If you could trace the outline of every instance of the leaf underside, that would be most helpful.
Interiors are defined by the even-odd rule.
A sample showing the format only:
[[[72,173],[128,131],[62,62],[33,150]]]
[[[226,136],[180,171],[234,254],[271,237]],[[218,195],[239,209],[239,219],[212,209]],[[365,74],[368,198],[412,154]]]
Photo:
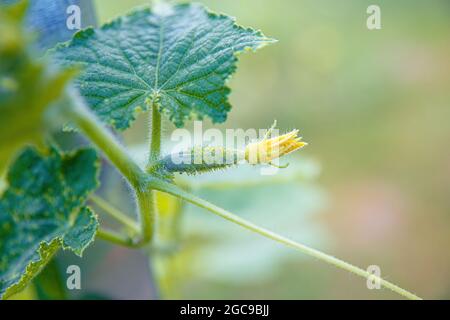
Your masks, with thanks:
[[[102,120],[121,130],[128,128],[139,111],[146,110],[154,104],[167,115],[176,126],[181,127],[187,118],[208,116],[215,122],[224,122],[231,107],[227,99],[230,89],[224,84],[236,68],[236,54],[245,50],[255,50],[274,40],[265,37],[261,32],[237,26],[232,18],[207,11],[203,6],[196,4],[183,4],[172,6],[165,4],[156,6],[154,10],[147,8],[141,9],[119,18],[97,29],[91,28],[78,32],[70,42],[58,46],[50,53],[63,65],[81,65],[85,70],[77,80],[78,87],[90,106]]]
[[[5,298],[25,288],[29,281],[38,274],[59,248],[69,249],[81,256],[83,251],[94,238],[98,224],[96,215],[84,204],[89,193],[93,191],[98,185],[97,175],[99,162],[96,152],[92,149],[83,149],[74,153],[62,155],[55,149],[51,149],[46,156],[39,154],[35,148],[26,148],[11,166],[7,177],[8,187],[4,192],[0,200],[0,298]]]

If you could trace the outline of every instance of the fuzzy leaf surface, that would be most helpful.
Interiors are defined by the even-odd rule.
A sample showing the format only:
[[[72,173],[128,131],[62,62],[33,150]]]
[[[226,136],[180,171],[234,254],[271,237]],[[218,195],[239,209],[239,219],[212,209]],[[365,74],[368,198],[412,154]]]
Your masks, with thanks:
[[[57,46],[51,54],[63,65],[81,65],[85,70],[78,79],[78,87],[90,106],[103,121],[121,130],[128,128],[139,111],[147,110],[154,104],[163,112],[167,114],[172,122],[179,127],[183,126],[185,120],[194,116],[200,119],[207,115],[215,122],[224,122],[231,107],[228,101],[229,88],[224,84],[235,70],[237,59],[236,54],[246,50],[255,50],[273,41],[258,31],[236,25],[231,17],[210,13],[203,6],[196,4],[183,4],[172,6],[166,4],[156,6],[153,10],[148,8],[141,9],[119,18],[97,29],[91,28],[78,32],[70,42]]]
[[[96,152],[92,149],[82,149],[72,154],[60,154],[56,149],[51,149],[47,155],[43,155],[33,148],[26,148],[10,167],[7,177],[8,186],[0,199],[0,298],[5,298],[25,288],[28,283],[38,274],[59,248],[70,249],[76,254],[81,256],[84,249],[93,241],[98,225],[97,216],[84,204],[89,194],[98,187],[98,171],[99,161]]]

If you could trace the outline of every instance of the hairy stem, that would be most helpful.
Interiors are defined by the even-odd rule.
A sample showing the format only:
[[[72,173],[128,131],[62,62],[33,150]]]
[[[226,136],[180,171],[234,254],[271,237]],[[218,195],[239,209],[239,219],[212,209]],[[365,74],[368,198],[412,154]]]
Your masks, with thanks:
[[[161,148],[161,115],[155,103],[153,103],[152,108],[151,128],[150,139],[150,145],[149,156],[147,164],[147,170],[151,167],[152,163],[156,161],[160,158]],[[149,256],[149,271],[150,275],[153,280],[151,283],[155,297],[159,296],[160,280],[158,276],[158,270],[154,267],[156,266],[155,261],[156,257],[151,254],[151,247],[148,252]],[[155,192],[150,188],[143,191],[146,192],[146,197],[150,200],[147,204],[148,213],[147,218],[152,220],[150,225],[155,225],[155,220],[157,213],[157,208]],[[153,230],[143,230],[143,234],[150,233],[149,238],[154,241]]]
[[[179,188],[172,184],[162,181],[154,181],[151,186],[160,191],[171,194],[200,207],[205,209],[242,227],[282,244],[293,248],[308,255],[335,266],[353,273],[364,278],[379,282],[383,286],[409,299],[417,300],[421,298],[406,290],[392,283],[372,274],[367,271],[353,265],[337,258],[284,237],[264,228],[260,227],[225,210],[219,207],[193,195]]]
[[[150,243],[153,238],[154,233],[155,217],[155,204],[153,191],[149,190],[138,190],[136,195],[137,197],[137,201],[140,213],[141,221],[141,244]]]
[[[143,219],[142,226],[142,230],[143,240],[150,241],[153,239],[153,234],[154,232],[153,227],[155,223],[156,211],[155,195],[151,188],[143,188],[137,192],[137,196],[140,212],[141,210],[141,219]],[[161,116],[155,104],[153,104],[152,109],[151,138],[150,145],[149,164],[153,161],[159,158],[161,146]]]
[[[152,110],[151,136],[150,147],[149,160],[149,164],[159,158],[161,150],[161,115],[156,105],[153,105]]]

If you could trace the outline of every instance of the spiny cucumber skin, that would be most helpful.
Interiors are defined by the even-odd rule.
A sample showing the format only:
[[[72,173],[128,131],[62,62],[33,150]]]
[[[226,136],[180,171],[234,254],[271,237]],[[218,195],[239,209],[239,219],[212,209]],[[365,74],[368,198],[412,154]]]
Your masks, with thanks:
[[[157,164],[164,171],[171,173],[185,173],[191,175],[214,171],[227,168],[237,164],[244,159],[244,152],[237,150],[228,149],[221,147],[194,147],[192,149],[173,154],[168,155],[160,160]]]

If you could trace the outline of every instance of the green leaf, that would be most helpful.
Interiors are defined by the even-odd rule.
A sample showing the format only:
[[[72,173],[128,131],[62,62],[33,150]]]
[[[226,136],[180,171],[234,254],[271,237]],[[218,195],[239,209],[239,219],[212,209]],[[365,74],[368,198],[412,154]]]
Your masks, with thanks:
[[[91,28],[78,32],[70,42],[56,47],[52,54],[63,65],[81,65],[85,69],[78,81],[79,89],[91,108],[96,112],[101,119],[119,129],[125,129],[129,127],[137,112],[148,109],[153,104],[168,115],[172,122],[179,127],[183,125],[185,120],[195,115],[199,118],[207,115],[215,122],[224,122],[231,107],[227,99],[230,89],[224,84],[236,68],[236,54],[246,50],[254,50],[274,41],[264,36],[261,32],[238,26],[231,17],[210,13],[203,6],[196,4],[183,4],[172,6],[165,4],[156,6],[153,11],[147,8],[138,10],[117,19],[95,30]]]
[[[2,7],[0,11],[0,130],[0,175],[14,152],[15,152],[23,145],[30,142],[39,143],[43,132],[48,126],[44,121],[46,109],[60,97],[67,83],[75,74],[74,69],[59,71],[49,66],[45,60],[36,60],[30,47],[30,41],[22,24],[27,6],[25,1],[20,1],[17,5]]]
[[[19,156],[10,168],[7,178],[8,187],[4,192],[0,200],[0,298],[5,298],[25,288],[29,281],[36,276],[59,248],[69,249],[80,256],[94,238],[98,224],[96,215],[84,205],[89,193],[96,189],[98,185],[98,173],[99,161],[96,152],[92,149],[83,149],[74,153],[61,155],[55,148],[51,149],[47,155],[42,155],[33,148],[27,148]]]

